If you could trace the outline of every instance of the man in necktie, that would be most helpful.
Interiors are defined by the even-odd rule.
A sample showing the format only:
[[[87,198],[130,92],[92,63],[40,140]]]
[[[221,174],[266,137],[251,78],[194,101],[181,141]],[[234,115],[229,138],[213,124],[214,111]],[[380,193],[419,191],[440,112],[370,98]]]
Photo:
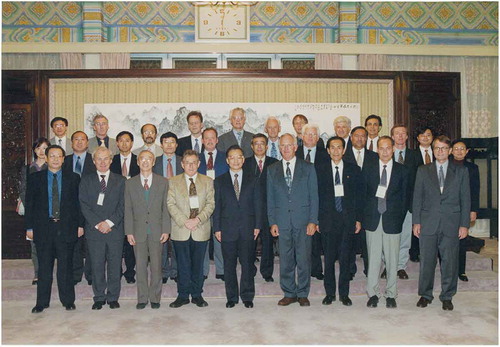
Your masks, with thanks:
[[[367,145],[367,149],[371,151],[377,152],[377,144],[379,137],[379,133],[382,127],[382,118],[377,115],[372,114],[368,116],[365,120],[365,128],[367,129],[368,135]]]
[[[190,111],[186,117],[188,127],[190,134],[184,137],[178,139],[178,146],[176,152],[177,155],[182,157],[183,154],[186,149],[192,149],[199,153],[204,149],[202,145],[203,115],[198,111]]]
[[[281,130],[281,125],[280,120],[273,116],[271,116],[266,120],[265,127],[265,131],[268,135],[268,145],[267,156],[274,158],[281,161],[281,156],[279,152],[279,134]]]
[[[350,132],[352,136],[351,125],[351,119],[345,116],[339,116],[334,119],[333,123],[335,135],[341,137],[346,141],[345,151],[350,150],[351,146],[351,142],[349,136]]]
[[[246,120],[245,109],[237,107],[231,110],[230,115],[230,120],[232,127],[230,131],[226,133],[221,135],[218,142],[217,149],[221,151],[226,152],[229,147],[233,145],[239,145],[243,149],[245,157],[249,157],[252,153],[251,146],[251,139],[254,134],[244,130]]]
[[[203,265],[211,228],[210,218],[213,212],[215,204],[213,183],[212,179],[198,172],[200,164],[198,154],[192,150],[186,150],[183,155],[182,166],[184,170],[183,174],[175,176],[169,180],[168,201],[168,207],[172,220],[172,238],[178,266],[177,283],[178,295],[176,300],[170,304],[170,307],[177,308],[190,303],[189,298],[191,295],[191,302],[200,307],[209,306],[202,296],[204,279],[203,274]]]
[[[438,252],[441,258],[440,266],[441,274],[441,292],[439,298],[442,303],[442,310],[453,310],[452,299],[457,290],[459,241],[467,236],[470,223],[470,216],[471,204],[469,174],[467,168],[453,163],[448,158],[451,152],[451,140],[447,137],[442,135],[435,138],[432,144],[435,161],[429,164],[420,166],[417,172],[413,201],[413,232],[420,240],[420,262],[419,285],[418,293],[420,297],[417,307],[425,307],[433,301],[433,295],[434,277]]]
[[[308,120],[306,116],[302,114],[298,114],[293,117],[292,122],[293,127],[296,133],[297,142],[299,147],[303,145],[302,134],[302,127],[307,124],[308,124]],[[323,147],[325,147],[324,144],[323,139],[319,138],[318,144]]]
[[[162,256],[163,244],[168,240],[171,228],[170,217],[167,206],[167,194],[169,183],[167,179],[152,172],[155,161],[154,155],[149,150],[142,150],[138,156],[138,164],[140,168],[140,174],[126,181],[125,186],[125,233],[129,242],[134,248],[136,263],[137,290],[138,302],[135,308],[144,309],[150,301],[152,309],[158,309],[160,305],[162,286]],[[150,276],[148,281],[148,263]]]
[[[343,138],[336,136],[329,139],[327,143],[327,150],[330,156],[330,160],[319,167],[317,172],[322,172],[318,177],[319,209],[319,227],[324,253],[324,286],[326,295],[322,303],[329,306],[336,298],[335,261],[339,259],[339,273],[338,284],[339,298],[343,305],[351,306],[352,302],[349,296],[350,268],[352,258],[354,235],[360,232],[361,228],[362,209],[363,199],[361,171],[357,165],[342,160],[345,142]]]
[[[54,135],[50,140],[50,144],[57,144],[65,150],[66,155],[69,155],[73,153],[73,151],[71,147],[70,140],[67,136],[68,119],[61,117],[55,117],[50,121],[50,126]]]
[[[124,194],[126,178],[119,174],[111,173],[110,167],[113,157],[111,151],[104,147],[98,147],[92,157],[97,169],[97,175],[85,175],[81,180],[79,197],[81,209],[85,219],[85,235],[90,255],[92,270],[92,285],[94,296],[93,310],[99,310],[107,303],[111,309],[120,308],[118,301],[121,289],[121,265],[124,237],[123,219],[124,215]]]
[[[433,129],[428,126],[421,126],[416,129],[417,136],[417,140],[419,144],[419,150],[421,154],[421,161],[420,165],[423,164],[430,164],[433,160],[433,152],[431,146],[433,139]]]
[[[394,151],[394,140],[387,136],[383,136],[377,141],[379,161],[364,166],[362,171],[363,179],[363,192],[365,199],[362,224],[366,231],[366,237],[369,261],[367,284],[367,292],[369,299],[367,303],[367,307],[377,307],[381,294],[379,284],[380,271],[383,253],[385,257],[387,280],[385,295],[387,308],[397,308],[396,300],[397,294],[397,269],[400,244],[400,237],[402,226],[406,213],[407,190],[408,174],[405,166],[396,162],[392,159]]]
[[[116,141],[108,136],[109,124],[108,118],[101,114],[96,114],[93,119],[93,129],[96,136],[89,139],[89,143],[88,145],[90,153],[94,153],[97,147],[105,147],[109,149],[113,154],[116,153]]]
[[[141,133],[144,144],[143,146],[138,148],[133,151],[134,154],[138,155],[141,151],[146,150],[150,151],[156,157],[162,155],[163,152],[161,146],[159,146],[155,143],[157,135],[157,129],[154,124],[146,123],[141,128]]]
[[[267,210],[271,234],[275,236],[280,236],[279,244],[280,254],[280,286],[284,293],[284,297],[277,303],[282,307],[298,301],[301,306],[310,306],[308,298],[310,288],[311,264],[311,250],[312,236],[317,231],[318,215],[318,190],[316,173],[313,165],[306,163],[303,159],[296,157],[297,141],[293,135],[286,133],[280,137],[280,149],[283,159],[271,165],[267,173]]]

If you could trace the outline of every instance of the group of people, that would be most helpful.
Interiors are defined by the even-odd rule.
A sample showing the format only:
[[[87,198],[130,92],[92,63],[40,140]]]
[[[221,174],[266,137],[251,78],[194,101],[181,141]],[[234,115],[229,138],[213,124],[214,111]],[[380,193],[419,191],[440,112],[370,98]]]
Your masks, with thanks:
[[[311,276],[324,281],[325,295],[322,303],[330,306],[335,299],[338,287],[339,302],[350,307],[349,285],[356,273],[356,253],[361,252],[367,279],[368,307],[377,307],[380,297],[379,278],[386,278],[386,308],[397,307],[397,279],[408,279],[406,267],[409,260],[420,261],[418,307],[425,307],[432,302],[435,266],[439,255],[441,270],[441,299],[443,310],[453,310],[452,297],[456,292],[458,278],[465,281],[465,249],[460,241],[467,237],[470,222],[476,220],[479,201],[479,178],[477,166],[464,159],[468,151],[464,142],[434,135],[429,127],[417,129],[418,150],[407,148],[408,131],[405,125],[393,125],[389,136],[379,136],[383,121],[376,115],[367,116],[364,126],[351,127],[350,119],[341,115],[333,121],[335,135],[324,144],[318,127],[299,114],[293,118],[294,134],[282,133],[279,119],[270,116],[265,122],[265,133],[253,134],[244,130],[246,118],[244,108],[235,108],[230,111],[231,130],[220,136],[215,128],[204,128],[202,113],[193,110],[186,116],[190,135],[180,138],[170,131],[160,135],[160,145],[156,145],[157,129],[153,124],[142,125],[141,132],[144,145],[133,152],[134,135],[123,130],[113,139],[108,136],[109,120],[100,113],[93,118],[94,138],[80,130],[66,138],[68,120],[56,116],[51,122],[54,138],[38,138],[33,145],[34,161],[22,170],[20,201],[24,204],[27,236],[31,241],[38,297],[32,313],[38,313],[49,307],[54,259],[58,261],[57,278],[60,301],[67,310],[75,309],[75,286],[84,275],[94,292],[93,310],[99,310],[107,304],[112,309],[119,308],[122,275],[128,283],[137,283],[137,309],[160,308],[162,285],[170,279],[177,283],[178,296],[169,306],[175,309],[191,302],[201,308],[209,305],[202,296],[204,283],[209,271],[209,244],[212,239],[216,278],[224,281],[228,308],[233,307],[241,300],[245,307],[252,308],[255,295],[256,257],[257,239],[261,241],[260,273],[266,282],[273,282],[275,239],[279,253],[279,282],[284,295],[277,305],[286,306],[296,302],[308,307]],[[241,278],[237,280],[237,261],[241,263]],[[339,262],[339,279],[335,278],[335,261]]]

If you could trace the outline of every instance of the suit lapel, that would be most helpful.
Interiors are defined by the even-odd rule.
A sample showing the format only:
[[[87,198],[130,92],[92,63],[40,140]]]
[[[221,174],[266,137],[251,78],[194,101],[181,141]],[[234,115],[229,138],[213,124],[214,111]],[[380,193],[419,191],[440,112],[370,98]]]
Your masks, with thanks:
[[[290,191],[291,192],[292,192],[298,183],[295,182],[298,182],[299,178],[301,178],[303,174],[303,166],[301,161],[300,160],[296,160],[294,173],[293,174],[292,181],[292,185]]]
[[[446,176],[444,184],[443,193],[444,194],[448,191],[450,186],[452,186],[452,182],[455,180],[456,172],[456,168],[449,160],[448,163],[448,167],[446,172]]]

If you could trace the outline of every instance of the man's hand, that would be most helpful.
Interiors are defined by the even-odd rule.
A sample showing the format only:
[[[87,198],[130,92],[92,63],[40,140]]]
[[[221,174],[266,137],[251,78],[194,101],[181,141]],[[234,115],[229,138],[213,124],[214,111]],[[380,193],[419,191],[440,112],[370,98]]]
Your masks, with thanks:
[[[469,232],[468,228],[462,227],[460,227],[459,230],[459,239],[463,239],[468,236],[468,230]]]
[[[215,234],[215,238],[216,238],[218,242],[221,242],[221,233],[222,235],[221,231],[217,231],[213,234]]]
[[[317,224],[313,223],[309,223],[307,226],[306,230],[306,234],[310,236],[314,235],[316,231],[317,227]]]
[[[279,236],[279,229],[277,225],[278,224],[273,224],[270,229],[270,231],[273,237],[275,237]]]
[[[84,235],[84,228],[82,227],[78,227],[78,238]]]
[[[185,222],[184,226],[188,229],[192,231],[194,231],[197,227],[200,222],[201,221],[197,218],[191,218],[193,219],[189,219]]]
[[[477,218],[477,212],[475,212],[471,211],[470,214],[470,220],[471,222],[475,222]]]
[[[254,240],[256,240],[260,232],[260,229],[254,229]]]
[[[419,238],[421,230],[421,224],[414,224],[413,227],[413,234],[418,238]]]
[[[131,246],[135,246],[136,244],[135,238],[134,235],[127,235],[127,239],[129,243]]]
[[[169,238],[169,234],[167,233],[162,233],[160,238],[160,242],[163,243],[165,243],[168,239]]]
[[[104,234],[109,233],[111,231],[111,227],[109,225],[106,221],[102,221],[96,226],[99,231]]]
[[[360,232],[361,228],[361,223],[357,221],[355,224],[355,234],[358,234]]]

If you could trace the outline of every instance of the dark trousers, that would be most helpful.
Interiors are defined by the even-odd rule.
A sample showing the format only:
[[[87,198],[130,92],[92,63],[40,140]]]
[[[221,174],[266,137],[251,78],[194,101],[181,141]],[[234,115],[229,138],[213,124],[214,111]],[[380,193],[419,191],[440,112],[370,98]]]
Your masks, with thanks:
[[[274,268],[274,252],[273,248],[274,238],[269,231],[269,227],[265,227],[259,234],[261,239],[262,244],[260,266],[260,271],[261,275],[265,278],[273,276]]]
[[[85,275],[85,279],[88,281],[92,279],[91,266],[90,256],[88,250],[87,241],[86,243],[85,237],[79,237],[74,247],[73,256],[73,279],[76,284],[81,281],[84,273]]]
[[[194,241],[191,237],[186,241],[177,241],[173,240],[173,245],[175,250],[177,262],[177,279],[178,297],[182,299],[187,299],[191,295],[192,298],[196,298],[201,296],[203,289],[204,280],[203,269],[203,264],[207,247],[208,241]]]
[[[255,287],[254,280],[256,269],[254,262],[255,256],[255,240],[240,240],[235,241],[223,241],[221,242],[224,265],[225,287],[227,300],[230,301],[238,302],[239,297],[241,296],[242,301],[253,301],[255,294]],[[238,288],[238,282],[236,269],[238,258],[241,266],[240,286]]]
[[[459,241],[459,256],[458,273],[459,275],[467,273],[466,272],[466,260],[467,244],[468,240],[468,236]]]
[[[353,250],[350,255],[350,271],[353,276],[357,273],[356,256],[359,250],[362,256],[364,269],[363,271],[366,276],[368,272],[368,252],[366,238],[366,233],[365,229],[361,229],[358,234],[350,235],[353,239],[352,244]]]
[[[125,263],[126,270],[127,271],[123,272],[123,276],[127,279],[134,279],[136,271],[135,272],[135,268],[136,262],[133,247],[129,243],[126,236],[125,235],[123,246],[123,256]]]
[[[323,273],[322,260],[321,261],[322,245],[322,241],[321,236],[319,233],[315,233],[312,237],[311,262],[311,276],[317,276]]]
[[[38,275],[36,306],[48,307],[50,303],[51,292],[53,279],[54,260],[57,259],[57,283],[60,302],[64,305],[74,304],[75,298],[75,293],[73,279],[73,253],[75,242],[67,243],[60,235],[60,223],[49,222],[49,235],[48,239],[41,243],[37,242],[36,246],[39,266]]]
[[[411,243],[411,247],[409,251],[410,259],[413,260],[418,259],[420,253],[419,238],[412,234]]]

